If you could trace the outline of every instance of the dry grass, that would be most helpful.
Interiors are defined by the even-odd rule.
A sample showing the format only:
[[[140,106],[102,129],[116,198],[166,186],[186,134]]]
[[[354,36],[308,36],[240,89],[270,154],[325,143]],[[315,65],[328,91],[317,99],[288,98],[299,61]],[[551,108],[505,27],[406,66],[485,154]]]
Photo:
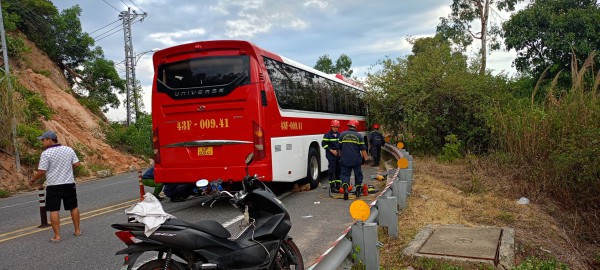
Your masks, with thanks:
[[[473,159],[469,161],[464,160],[450,164],[442,164],[431,158],[420,158],[415,160],[413,194],[409,197],[408,208],[402,211],[399,217],[399,240],[384,240],[385,245],[380,254],[381,265],[385,269],[401,269],[410,265],[410,260],[401,256],[402,250],[412,239],[421,228],[428,224],[459,224],[469,226],[494,226],[514,228],[516,233],[516,265],[529,256],[534,255],[541,258],[555,257],[560,261],[566,263],[573,269],[588,269],[584,261],[590,261],[600,249],[588,247],[589,255],[584,256],[583,248],[569,236],[554,217],[553,213],[559,210],[542,198],[534,199],[530,205],[518,205],[516,202],[521,195],[514,192],[512,176],[483,161]]]

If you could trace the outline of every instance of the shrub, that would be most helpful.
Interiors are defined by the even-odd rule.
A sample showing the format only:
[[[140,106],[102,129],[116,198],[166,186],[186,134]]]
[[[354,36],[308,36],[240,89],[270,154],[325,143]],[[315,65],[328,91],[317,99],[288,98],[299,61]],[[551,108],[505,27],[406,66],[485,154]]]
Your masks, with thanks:
[[[458,140],[458,139],[455,134],[450,134],[445,137],[446,144],[444,146],[442,150],[442,154],[438,156],[439,160],[450,162],[454,160],[462,157],[461,150],[462,142]]]
[[[513,269],[514,270],[569,270],[568,266],[562,263],[558,262],[553,258],[548,260],[544,260],[534,257],[528,257],[527,259]]]
[[[8,53],[9,57],[19,60],[23,60],[23,54],[26,53],[31,52],[31,48],[25,45],[25,42],[21,36],[17,36],[13,37],[12,35],[6,35],[6,44],[8,49]]]
[[[132,154],[148,157],[153,157],[152,134],[152,129],[151,116],[146,114],[141,114],[137,122],[132,124],[129,126],[114,122],[104,127],[107,142],[112,146]]]

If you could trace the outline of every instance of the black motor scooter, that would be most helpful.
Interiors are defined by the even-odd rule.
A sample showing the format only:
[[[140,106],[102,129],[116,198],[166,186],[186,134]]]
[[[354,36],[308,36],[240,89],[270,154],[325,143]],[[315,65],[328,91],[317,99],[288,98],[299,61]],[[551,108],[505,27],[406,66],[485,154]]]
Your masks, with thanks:
[[[118,230],[115,235],[126,244],[128,248],[118,251],[115,255],[126,255],[122,269],[131,269],[140,255],[146,252],[158,252],[157,258],[140,266],[138,270],[160,269],[304,269],[303,260],[299,249],[288,234],[292,226],[289,215],[282,203],[277,197],[256,175],[252,176],[248,175],[248,166],[253,160],[252,152],[246,159],[246,175],[242,182],[243,190],[233,194],[227,191],[212,190],[203,204],[211,204],[222,199],[229,199],[230,203],[243,213],[245,225],[238,235],[232,238],[230,232],[215,220],[205,220],[195,223],[188,223],[182,220],[174,218],[169,219],[147,238],[144,232],[145,227],[143,223],[120,223],[111,226]],[[208,185],[208,180],[198,180],[197,185],[204,188]]]

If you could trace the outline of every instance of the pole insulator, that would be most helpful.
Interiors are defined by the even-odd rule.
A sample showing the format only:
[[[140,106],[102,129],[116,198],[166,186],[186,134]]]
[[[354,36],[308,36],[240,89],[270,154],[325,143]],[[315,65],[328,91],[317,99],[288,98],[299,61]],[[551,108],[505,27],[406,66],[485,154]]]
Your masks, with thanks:
[[[43,187],[40,187],[38,190],[39,201],[40,213],[40,218],[41,222],[40,226],[37,227],[39,228],[48,227],[49,225],[47,220],[47,216],[45,204],[45,191]]]

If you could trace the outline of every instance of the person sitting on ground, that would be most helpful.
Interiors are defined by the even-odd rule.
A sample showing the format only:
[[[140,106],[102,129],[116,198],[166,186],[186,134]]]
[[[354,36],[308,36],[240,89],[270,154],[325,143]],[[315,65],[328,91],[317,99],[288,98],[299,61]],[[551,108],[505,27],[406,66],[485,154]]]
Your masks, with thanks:
[[[194,184],[165,184],[164,187],[164,192],[166,196],[170,198],[171,202],[180,202],[184,201],[191,195],[196,195],[195,190],[196,188]]]
[[[152,165],[142,176],[142,183],[146,186],[150,187],[154,187],[154,190],[152,194],[159,200],[163,200],[164,198],[160,193],[162,192],[164,184],[160,183],[155,183],[154,178],[154,165]]]

